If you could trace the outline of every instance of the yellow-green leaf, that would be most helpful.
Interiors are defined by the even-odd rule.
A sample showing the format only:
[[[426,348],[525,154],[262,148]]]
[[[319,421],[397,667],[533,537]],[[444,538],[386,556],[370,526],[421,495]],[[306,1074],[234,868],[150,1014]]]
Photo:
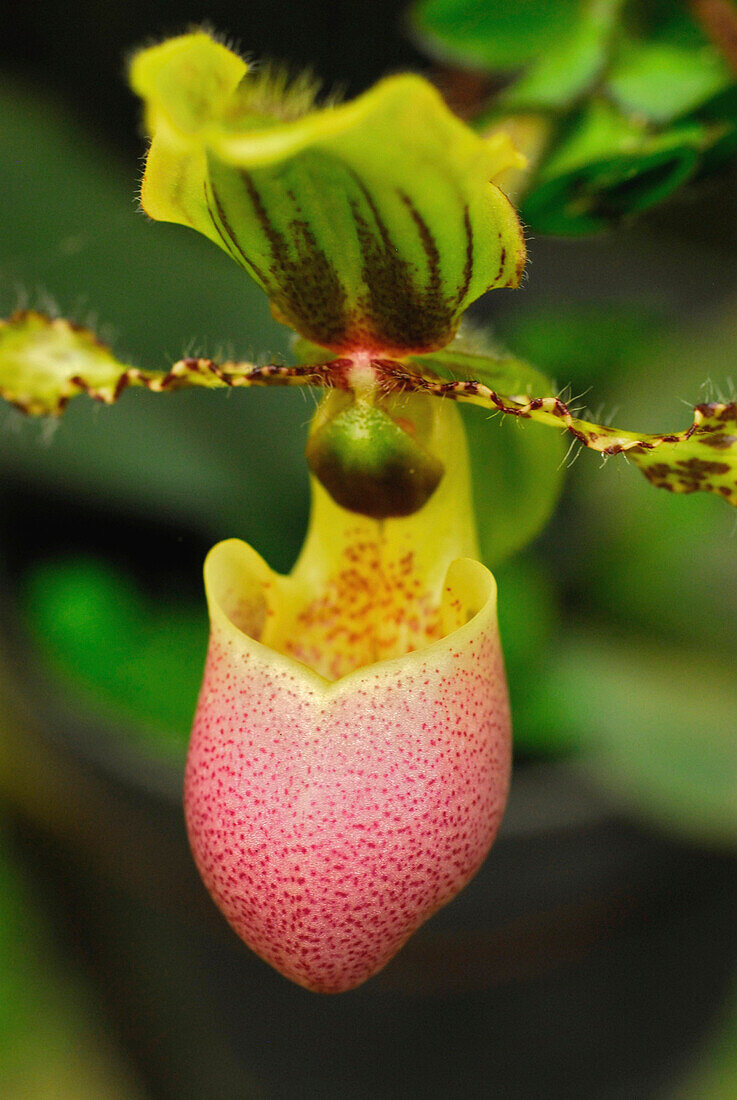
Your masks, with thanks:
[[[718,135],[699,121],[686,120],[661,132],[652,132],[639,119],[622,114],[609,101],[594,98],[570,121],[564,137],[541,168],[523,204],[524,217],[541,232],[563,235],[581,235],[602,230],[612,219],[650,208],[666,198],[691,177],[698,167],[700,157]]]
[[[334,351],[369,350],[388,355],[439,348],[450,342],[465,307],[490,288],[519,284],[525,257],[524,239],[515,211],[491,178],[520,160],[504,134],[485,141],[452,115],[434,88],[417,75],[389,77],[351,103],[311,109],[305,84],[290,88],[281,80],[249,73],[246,64],[204,34],[187,35],[139,53],[131,64],[131,84],[146,102],[146,119],[152,135],[142,192],[143,207],[153,218],[185,224],[205,234],[238,261],[267,292],[275,315],[311,341]]]

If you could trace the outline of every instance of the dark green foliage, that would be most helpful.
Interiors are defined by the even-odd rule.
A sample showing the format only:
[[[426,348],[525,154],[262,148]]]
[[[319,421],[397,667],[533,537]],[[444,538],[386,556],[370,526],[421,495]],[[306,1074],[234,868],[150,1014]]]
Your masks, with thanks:
[[[625,216],[637,214],[666,200],[683,184],[711,172],[733,156],[737,147],[737,93],[730,61],[694,20],[686,4],[622,0],[580,0],[567,4],[520,3],[515,0],[423,0],[412,12],[415,32],[428,51],[453,64],[509,76],[509,80],[482,109],[477,120],[480,127],[502,127],[533,116],[545,138],[530,149],[531,171],[525,183],[521,208],[524,221],[536,232],[566,236],[593,233]]]

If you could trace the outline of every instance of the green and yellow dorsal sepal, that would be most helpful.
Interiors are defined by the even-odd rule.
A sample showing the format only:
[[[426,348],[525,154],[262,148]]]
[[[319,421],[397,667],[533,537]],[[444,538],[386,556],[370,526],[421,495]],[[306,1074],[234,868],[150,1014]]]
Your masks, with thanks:
[[[142,189],[142,207],[152,218],[185,224],[205,234],[235,259],[265,289],[276,317],[319,346],[341,353],[359,349],[394,356],[444,347],[452,339],[465,308],[488,289],[519,284],[525,260],[524,238],[516,212],[491,179],[521,160],[506,135],[485,141],[456,118],[430,84],[415,74],[390,77],[350,103],[313,107],[307,83],[286,86],[277,74],[252,72],[244,61],[204,33],[192,33],[144,50],[133,58],[130,83],[146,104],[145,120],[152,137]]]

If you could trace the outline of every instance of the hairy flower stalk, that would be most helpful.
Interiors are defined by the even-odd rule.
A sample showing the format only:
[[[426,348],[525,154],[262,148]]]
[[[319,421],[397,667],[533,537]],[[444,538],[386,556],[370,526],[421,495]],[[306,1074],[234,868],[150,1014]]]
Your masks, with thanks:
[[[236,932],[259,954],[293,981],[319,992],[338,992],[353,988],[381,969],[422,922],[451,899],[478,870],[497,832],[506,799],[510,765],[510,717],[496,622],[496,591],[492,574],[477,562],[465,442],[458,412],[453,405],[417,397],[387,401],[384,411],[411,433],[424,419],[423,449],[453,459],[433,496],[412,516],[379,520],[343,509],[314,478],[312,515],[305,546],[290,576],[275,575],[253,549],[234,539],[213,548],[204,567],[213,634],[187,763],[185,805],[192,850],[206,885]]]

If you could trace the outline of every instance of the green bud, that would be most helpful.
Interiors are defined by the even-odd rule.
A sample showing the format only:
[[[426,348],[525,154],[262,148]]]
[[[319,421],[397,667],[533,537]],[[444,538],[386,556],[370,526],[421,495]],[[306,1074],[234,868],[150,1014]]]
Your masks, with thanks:
[[[374,404],[341,391],[332,391],[324,400],[315,417],[306,450],[307,460],[314,474],[337,503],[348,510],[377,519],[412,515],[424,505],[438,486],[444,473],[444,464],[427,446],[432,433],[432,413],[427,403],[408,397],[388,399],[380,404]]]

